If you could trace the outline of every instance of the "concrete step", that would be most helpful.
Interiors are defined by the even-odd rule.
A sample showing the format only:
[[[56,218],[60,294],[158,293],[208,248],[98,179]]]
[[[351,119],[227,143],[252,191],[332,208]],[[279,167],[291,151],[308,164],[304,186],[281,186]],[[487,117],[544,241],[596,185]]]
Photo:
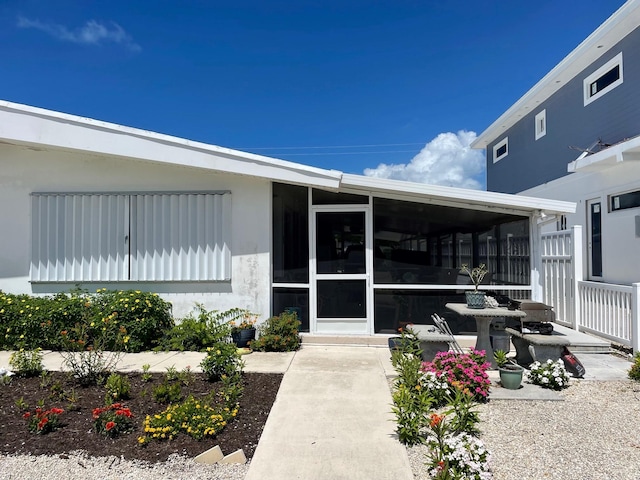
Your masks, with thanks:
[[[303,345],[328,345],[371,346],[388,347],[388,338],[396,335],[379,334],[375,335],[316,335],[308,333],[301,333]],[[569,349],[574,353],[610,353],[612,349],[610,341],[582,332],[578,332],[569,328],[558,324],[554,324],[554,329],[556,332],[569,337],[570,343]],[[455,335],[456,339],[462,348],[471,348],[475,346],[476,336],[471,334]],[[512,351],[516,351],[512,346]]]

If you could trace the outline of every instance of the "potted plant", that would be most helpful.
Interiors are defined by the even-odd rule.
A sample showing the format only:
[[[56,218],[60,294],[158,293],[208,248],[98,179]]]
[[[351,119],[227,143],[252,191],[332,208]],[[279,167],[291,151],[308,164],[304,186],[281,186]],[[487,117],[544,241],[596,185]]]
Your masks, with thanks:
[[[231,329],[231,334],[233,342],[240,348],[246,348],[251,341],[255,339],[256,327],[255,329],[256,318],[252,315],[246,315],[238,325],[235,321],[230,321]]]
[[[523,377],[524,368],[514,363],[509,359],[507,357],[507,353],[502,350],[496,350],[494,353],[494,357],[498,366],[501,385],[505,388],[513,390],[519,389],[521,385]]]
[[[469,275],[471,281],[474,285],[475,289],[472,291],[466,291],[465,294],[468,308],[473,308],[480,309],[485,307],[485,292],[478,290],[478,287],[488,272],[485,264],[481,264],[475,268],[471,268],[466,264],[461,265],[461,271]]]

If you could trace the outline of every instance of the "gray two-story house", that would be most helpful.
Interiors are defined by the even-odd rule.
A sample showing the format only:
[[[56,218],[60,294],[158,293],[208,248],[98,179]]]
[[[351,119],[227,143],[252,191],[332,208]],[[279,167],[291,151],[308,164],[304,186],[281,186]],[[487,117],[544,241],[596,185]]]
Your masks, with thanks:
[[[486,149],[487,173],[487,189],[491,191],[522,194],[577,202],[576,214],[559,217],[545,228],[562,230],[575,225],[583,225],[585,279],[627,285],[640,280],[640,126],[640,0],[629,0],[480,135],[472,147]]]

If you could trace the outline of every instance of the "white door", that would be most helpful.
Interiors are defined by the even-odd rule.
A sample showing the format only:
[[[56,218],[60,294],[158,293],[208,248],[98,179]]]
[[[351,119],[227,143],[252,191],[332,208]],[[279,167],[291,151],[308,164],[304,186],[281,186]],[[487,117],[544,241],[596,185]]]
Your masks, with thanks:
[[[312,332],[320,334],[370,334],[372,330],[372,299],[370,273],[372,264],[371,251],[371,236],[369,232],[370,209],[366,207],[320,207],[312,210],[312,239],[310,327]]]

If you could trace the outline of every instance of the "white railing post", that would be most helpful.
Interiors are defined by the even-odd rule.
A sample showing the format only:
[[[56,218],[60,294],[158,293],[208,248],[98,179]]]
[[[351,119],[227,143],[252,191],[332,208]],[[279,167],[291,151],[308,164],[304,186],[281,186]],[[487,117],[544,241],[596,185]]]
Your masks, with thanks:
[[[631,346],[634,353],[640,352],[640,283],[632,283],[632,295],[631,326]]]
[[[584,280],[583,273],[583,252],[582,229],[582,225],[576,225],[571,227],[572,233],[572,264],[573,270],[572,274],[573,278],[572,285],[572,305],[573,313],[571,321],[572,327],[575,331],[580,331],[581,321],[581,308],[579,288],[579,282]]]

